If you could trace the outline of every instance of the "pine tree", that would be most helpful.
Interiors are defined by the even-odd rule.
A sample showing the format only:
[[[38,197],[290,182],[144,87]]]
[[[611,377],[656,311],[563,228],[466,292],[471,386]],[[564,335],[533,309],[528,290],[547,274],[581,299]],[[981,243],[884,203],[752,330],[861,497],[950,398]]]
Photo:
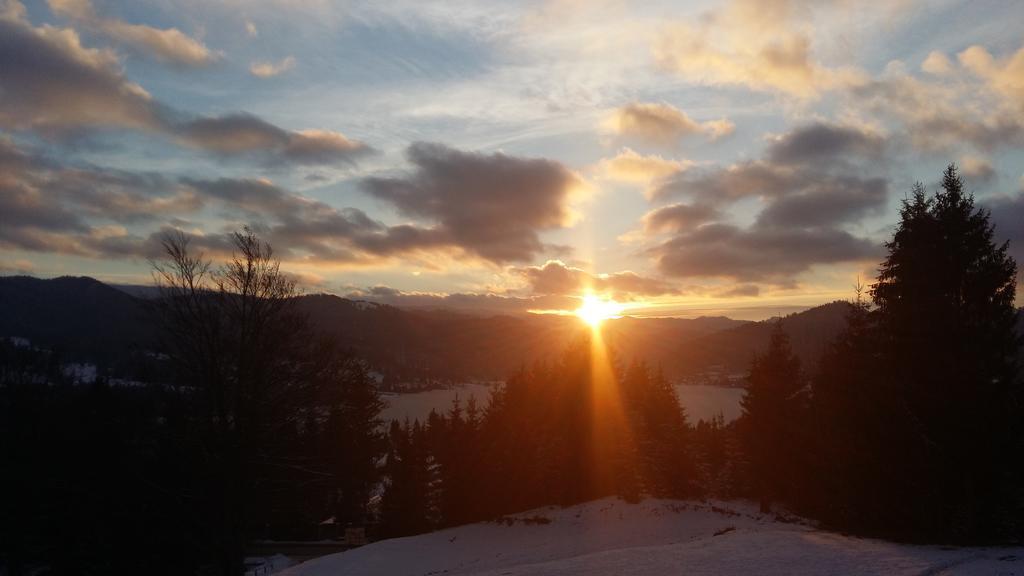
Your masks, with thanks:
[[[743,410],[742,423],[744,448],[750,463],[749,475],[754,493],[759,498],[763,512],[768,512],[772,501],[786,498],[792,486],[798,450],[797,422],[802,416],[806,401],[805,386],[801,376],[799,359],[793,354],[788,338],[780,323],[776,322],[767,351],[753,360],[748,377],[747,390],[741,402]]]
[[[901,406],[910,429],[906,440],[910,458],[900,463],[913,486],[907,490],[912,516],[918,528],[936,531],[945,538],[970,539],[1007,531],[1017,516],[1008,503],[1013,501],[1019,476],[1008,463],[1020,446],[1021,392],[1015,360],[1020,344],[1014,328],[1015,263],[1007,252],[1008,244],[997,245],[988,212],[976,208],[953,164],[943,173],[942,190],[929,200],[920,184],[915,187],[912,199],[904,202],[901,219],[872,292],[884,357],[884,376],[894,397],[888,400]]]

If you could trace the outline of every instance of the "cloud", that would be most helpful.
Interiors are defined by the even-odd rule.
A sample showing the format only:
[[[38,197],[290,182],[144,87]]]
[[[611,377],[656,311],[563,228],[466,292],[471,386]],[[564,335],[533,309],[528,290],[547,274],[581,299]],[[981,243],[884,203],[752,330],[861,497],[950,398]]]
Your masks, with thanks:
[[[884,209],[888,196],[888,181],[884,178],[864,175],[865,168],[878,170],[887,146],[884,138],[864,130],[822,122],[804,125],[770,139],[763,157],[725,167],[683,172],[660,182],[655,198],[683,196],[690,201],[657,208],[644,217],[644,233],[652,237],[668,233],[670,238],[660,239],[646,250],[662,274],[671,277],[723,277],[743,281],[753,280],[786,283],[815,266],[855,261],[877,256],[880,243],[855,236],[843,228]],[[746,199],[759,199],[762,208],[749,226],[743,227],[725,221],[726,207]]]
[[[986,183],[995,179],[996,175],[995,169],[989,160],[983,157],[972,155],[965,155],[960,158],[959,165],[961,171],[967,179],[976,183]]]
[[[189,179],[172,180],[155,175],[60,166],[21,151],[7,141],[0,141],[0,247],[94,257],[129,258],[158,256],[160,235],[171,229],[187,230],[196,248],[214,255],[228,254],[231,242],[224,232],[202,233],[177,218],[204,209],[220,209],[231,216],[234,225],[248,224],[273,244],[284,261],[292,263],[380,265],[400,256],[427,265],[438,259],[466,257],[496,263],[528,259],[547,248],[538,238],[538,231],[566,224],[570,214],[565,202],[579,178],[555,162],[496,156],[473,155],[433,145],[410,151],[410,157],[419,163],[416,197],[403,180],[369,183],[383,197],[431,222],[388,226],[355,208],[340,209],[292,192],[266,179],[224,178],[213,180]],[[160,221],[171,224],[135,233],[119,225]],[[472,188],[452,190],[452,177]],[[530,200],[530,206],[518,204],[516,193]],[[502,182],[504,186],[479,188],[484,183]],[[467,204],[455,210],[449,202]]]
[[[769,197],[782,195],[791,189],[794,168],[774,165],[760,160],[739,162],[722,169],[711,169],[691,170],[666,179],[658,183],[653,193],[654,198],[665,198],[679,196],[687,196],[701,203],[716,205],[734,202],[743,198],[756,196]]]
[[[714,297],[725,298],[757,297],[760,293],[760,286],[753,284],[740,284],[714,293]]]
[[[538,310],[572,310],[580,306],[582,300],[574,296],[521,296],[487,293],[441,293],[405,291],[385,286],[375,286],[364,288],[348,288],[344,296],[351,299],[362,300],[404,308],[435,309],[450,309],[479,314],[520,314]]]
[[[274,77],[293,68],[297,60],[293,56],[289,56],[278,62],[262,61],[255,61],[250,66],[250,73],[255,76],[261,78],[269,78]]]
[[[770,161],[777,164],[794,165],[855,156],[863,159],[878,160],[884,155],[886,143],[883,137],[859,128],[822,122],[815,122],[792,130],[776,138],[771,142],[767,156]]]
[[[806,182],[794,183],[795,192],[780,197],[766,207],[757,218],[758,225],[766,227],[823,227],[855,221],[868,214],[881,212],[888,197],[888,182],[882,178],[863,178],[855,176],[822,176],[808,175]]]
[[[0,127],[19,130],[34,129],[44,132],[58,132],[85,127],[110,126],[149,130],[159,129],[160,119],[151,96],[139,86],[126,80],[121,73],[119,61],[113,51],[85,48],[74,30],[31,26],[14,2],[0,16],[0,111]]]
[[[877,166],[882,163],[887,144],[884,138],[864,130],[823,122],[817,122],[801,126],[771,139],[762,159],[743,161],[724,168],[692,170],[676,174],[659,182],[653,193],[655,198],[686,196],[701,204],[716,206],[752,197],[772,199],[788,195],[821,193],[834,196],[836,187],[853,187],[862,191],[877,187],[879,182],[853,175],[837,178],[835,172],[858,172],[857,165]]]
[[[779,92],[802,98],[815,97],[821,93],[861,82],[866,77],[862,71],[847,67],[828,67],[817,61],[812,55],[810,34],[806,28],[799,25],[796,16],[807,10],[803,3],[783,0],[768,2],[757,0],[737,0],[704,14],[697,24],[679,23],[670,26],[657,41],[654,48],[655,60],[662,68],[673,71],[693,82],[714,85],[740,85],[754,90]]]
[[[305,165],[351,164],[361,157],[373,153],[373,149],[361,142],[349,139],[340,133],[322,130],[287,131],[251,114],[238,113],[217,117],[205,117],[182,123],[175,127],[174,131],[185,144],[227,156],[249,154],[261,157],[268,163],[291,163]]]
[[[645,183],[663,178],[686,169],[693,165],[692,161],[684,160],[670,160],[657,155],[642,155],[627,147],[620,150],[616,156],[609,158],[602,159],[597,166],[598,171],[607,179],[622,182]]]
[[[1024,298],[1024,228],[1021,224],[1024,220],[1024,176],[1022,176],[1019,190],[1015,194],[994,198],[983,203],[983,207],[989,210],[994,228],[994,240],[998,246],[1003,242],[1009,241],[1009,254],[1017,263],[1017,305],[1021,303]]]
[[[688,204],[679,203],[658,208],[646,214],[643,219],[644,229],[649,233],[672,232],[680,232],[693,229],[700,225],[720,218],[721,214],[714,207],[704,204]]]
[[[702,226],[695,230],[678,235],[650,250],[663,274],[675,277],[725,277],[740,280],[786,280],[809,269],[814,265],[863,260],[879,256],[879,246],[867,240],[855,237],[845,231],[825,228],[801,229],[784,229],[755,227],[744,229],[728,224],[716,223]]]
[[[247,19],[244,23],[246,32],[248,37],[253,39],[259,37],[259,32],[254,22]]]
[[[289,131],[250,114],[237,113],[214,117],[195,117],[156,101],[141,87],[125,79],[116,54],[110,51],[82,47],[76,31],[48,26],[34,27],[24,17],[20,4],[10,4],[0,15],[0,113],[0,127],[19,131],[30,130],[58,138],[95,128],[126,128],[165,135],[189,146],[217,153],[221,157],[250,156],[269,164],[329,165],[348,164],[373,151],[368,145],[328,130]]]
[[[157,175],[136,173],[88,167],[70,167],[58,165],[36,154],[21,150],[8,140],[0,140],[0,246],[14,249],[96,256],[102,255],[102,243],[123,232],[122,224],[148,222],[178,214],[196,212],[204,206],[203,199],[195,192]]]
[[[1013,54],[1003,59],[997,59],[983,47],[974,45],[958,54],[958,59],[962,65],[976,75],[986,80],[993,89],[1003,95],[1016,105],[1019,110],[1024,109],[1024,47],[1020,48]]]
[[[630,271],[622,271],[609,274],[593,274],[579,268],[571,267],[558,260],[550,260],[541,266],[530,266],[512,269],[512,273],[525,279],[534,295],[561,296],[579,296],[588,291],[609,296],[620,302],[630,301],[646,297],[677,294],[679,290],[670,283],[663,280],[643,276]]]
[[[951,75],[954,71],[954,67],[952,63],[946,55],[938,51],[932,51],[922,63],[920,68],[925,72],[937,76],[946,76]]]
[[[927,81],[908,75],[898,65],[880,77],[851,88],[848,93],[850,111],[855,115],[872,117],[880,124],[894,127],[915,149],[926,152],[945,152],[954,151],[966,144],[983,151],[991,151],[1000,147],[1024,145],[1024,127],[1018,101],[1004,98],[1000,93],[993,93],[977,82],[949,82],[946,77],[936,81]]]
[[[685,137],[693,135],[703,135],[712,140],[731,134],[735,126],[727,120],[723,119],[700,123],[693,120],[684,112],[666,103],[632,103],[615,111],[608,123],[611,129],[619,136],[634,138],[647,143],[664,146],[673,146]]]
[[[0,259],[0,273],[7,274],[24,275],[31,274],[35,271],[35,267],[33,263],[27,260],[21,259],[12,260]]]
[[[431,232],[470,254],[495,263],[528,261],[551,248],[540,240],[539,232],[567,227],[573,222],[575,216],[570,207],[571,200],[586,187],[581,178],[558,162],[550,160],[508,156],[502,153],[486,154],[459,151],[439,144],[417,143],[407,148],[407,157],[414,170],[400,177],[377,177],[364,179],[361,186],[369,195],[392,205],[403,215],[437,223]]]
[[[136,50],[161,61],[176,65],[193,67],[209,65],[218,58],[201,42],[187,35],[176,28],[161,29],[148,26],[128,23],[118,19],[98,15],[89,0],[48,0],[49,5],[54,14],[68,19],[83,27],[100,33],[119,43],[130,46]]]

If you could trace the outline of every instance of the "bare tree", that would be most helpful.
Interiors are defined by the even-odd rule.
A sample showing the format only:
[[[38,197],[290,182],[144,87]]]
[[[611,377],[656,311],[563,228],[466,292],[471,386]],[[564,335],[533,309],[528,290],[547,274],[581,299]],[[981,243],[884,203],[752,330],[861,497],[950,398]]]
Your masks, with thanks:
[[[295,308],[296,285],[283,274],[270,246],[248,229],[233,234],[234,251],[229,261],[214,269],[210,261],[189,251],[189,238],[180,231],[164,238],[165,259],[151,263],[160,295],[155,305],[165,348],[180,372],[179,381],[198,405],[195,435],[216,489],[205,497],[220,510],[214,536],[222,574],[239,573],[247,529],[251,529],[250,512],[259,492],[272,483],[273,468],[290,465],[282,439],[311,406],[309,400],[314,394],[317,346],[311,346],[306,318]]]

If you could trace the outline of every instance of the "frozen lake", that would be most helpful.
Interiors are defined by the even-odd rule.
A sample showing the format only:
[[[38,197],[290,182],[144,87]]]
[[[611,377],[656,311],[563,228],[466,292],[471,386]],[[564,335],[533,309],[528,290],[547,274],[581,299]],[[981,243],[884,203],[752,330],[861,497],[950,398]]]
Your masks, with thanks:
[[[490,394],[490,385],[470,383],[458,385],[450,389],[433,390],[407,394],[384,394],[383,398],[389,403],[381,415],[386,422],[395,419],[424,420],[432,409],[442,412],[449,410],[456,395],[462,402],[463,408],[471,395],[475,397],[478,407],[482,410],[487,404]],[[680,402],[686,410],[691,424],[701,419],[708,420],[721,413],[727,423],[738,418],[741,412],[740,403],[744,389],[715,386],[690,385],[675,385]]]

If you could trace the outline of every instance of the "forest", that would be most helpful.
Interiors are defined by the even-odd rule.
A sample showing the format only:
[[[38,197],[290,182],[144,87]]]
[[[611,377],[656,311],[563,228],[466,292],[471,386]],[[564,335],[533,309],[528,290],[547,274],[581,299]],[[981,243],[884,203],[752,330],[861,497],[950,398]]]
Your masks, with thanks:
[[[0,453],[5,454],[0,489],[0,556],[8,574],[141,574],[240,574],[247,545],[258,540],[316,540],[321,521],[366,528],[370,539],[410,535],[549,505],[569,505],[600,498],[754,499],[766,513],[799,514],[837,531],[907,542],[978,545],[1017,542],[1024,536],[1024,389],[1016,292],[1017,266],[951,164],[934,195],[917,184],[905,201],[875,279],[854,291],[844,327],[815,366],[801,364],[781,323],[748,368],[742,418],[727,424],[722,419],[691,421],[663,370],[640,357],[621,357],[594,329],[549,361],[522,364],[488,399],[462,398],[423,421],[381,421],[383,402],[366,361],[325,334],[295,304],[295,281],[281,271],[270,246],[248,229],[234,234],[234,258],[218,267],[191,250],[184,235],[165,238],[166,256],[153,264],[160,292],[150,305],[168,371],[161,386],[76,385],[62,369],[56,353],[5,341],[0,346]]]

